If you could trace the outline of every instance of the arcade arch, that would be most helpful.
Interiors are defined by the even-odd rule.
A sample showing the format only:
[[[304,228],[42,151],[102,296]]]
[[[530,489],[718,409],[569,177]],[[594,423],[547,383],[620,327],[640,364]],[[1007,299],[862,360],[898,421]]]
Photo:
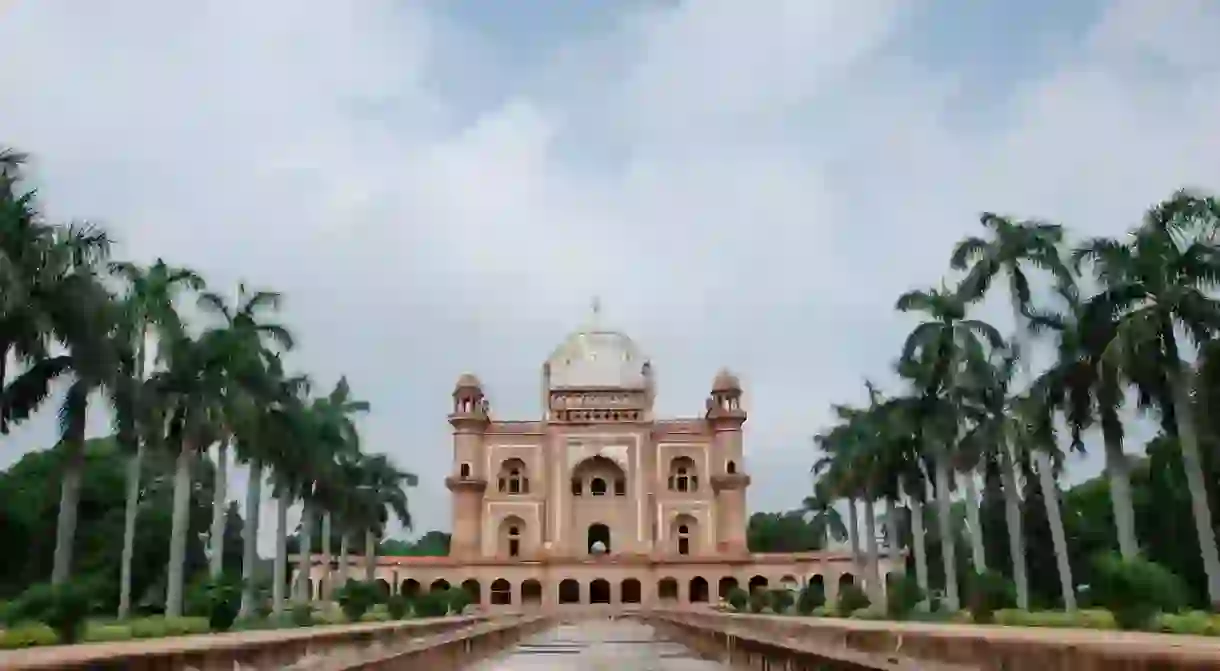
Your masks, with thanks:
[[[641,603],[642,597],[642,592],[640,580],[633,578],[627,578],[622,581],[620,585],[620,602],[626,604],[637,604]]]
[[[490,586],[490,603],[493,605],[511,605],[512,601],[512,585],[506,579],[500,578],[492,582]]]
[[[473,603],[480,604],[482,599],[481,588],[481,584],[477,579],[469,578],[461,583],[461,589],[466,592]]]

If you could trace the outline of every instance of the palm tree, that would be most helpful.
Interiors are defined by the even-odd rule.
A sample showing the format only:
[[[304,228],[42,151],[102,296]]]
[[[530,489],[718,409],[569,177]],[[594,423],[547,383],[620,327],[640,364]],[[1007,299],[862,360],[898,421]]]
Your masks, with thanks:
[[[986,359],[988,353],[1004,348],[1003,339],[995,328],[985,322],[966,318],[967,303],[966,294],[941,288],[909,292],[900,296],[895,307],[902,312],[922,312],[927,318],[915,327],[905,341],[900,362],[920,398],[921,436],[925,442],[923,453],[932,455],[935,486],[942,543],[942,559],[946,585],[946,604],[952,611],[960,606],[956,573],[956,551],[950,518],[953,450],[958,439],[960,420],[958,410],[949,395],[966,371]]]
[[[251,404],[259,402],[250,380],[258,381],[265,369],[261,364],[276,346],[281,351],[290,351],[294,345],[294,338],[288,329],[281,324],[262,321],[265,313],[279,311],[282,300],[281,294],[269,291],[252,291],[243,283],[238,286],[236,307],[231,307],[222,296],[214,292],[202,293],[199,298],[200,307],[222,319],[225,330],[223,341],[232,374],[227,382],[224,394],[229,415],[249,414]],[[230,417],[228,429],[217,445],[217,481],[214,491],[210,570],[213,576],[219,576],[222,568],[224,517],[227,506],[227,452],[229,443],[235,441],[234,417]],[[257,444],[247,441],[239,443],[239,459],[250,464],[247,498],[247,523],[245,527],[243,573],[249,573],[257,557],[257,512],[261,499],[262,464],[257,455]]]
[[[1103,356],[1107,344],[1113,340],[1116,325],[1109,307],[1099,300],[1082,301],[1075,291],[1059,292],[1060,301],[1066,306],[1062,311],[1030,309],[1028,315],[1031,332],[1037,334],[1049,332],[1055,335],[1057,355],[1054,364],[1034,381],[1034,386],[1042,388],[1043,398],[1059,407],[1071,432],[1073,449],[1083,450],[1083,432],[1095,424],[1100,424],[1105,450],[1105,468],[1110,484],[1110,493],[1120,554],[1127,559],[1137,557],[1139,549],[1135,526],[1129,463],[1124,450],[1124,429],[1119,413],[1125,395],[1120,371]]]
[[[1220,223],[1220,201],[1184,190],[1148,210],[1141,225],[1122,242],[1109,239],[1090,239],[1075,255],[1078,262],[1090,263],[1103,288],[1097,299],[1110,307],[1117,320],[1114,336],[1103,355],[1138,384],[1150,388],[1180,441],[1194,519],[1211,602],[1220,607],[1220,562],[1199,452],[1199,441],[1194,409],[1194,374],[1182,352],[1186,348],[1175,331],[1180,327],[1195,344],[1208,342],[1220,329],[1220,302],[1210,295],[1220,277],[1220,252],[1213,243]]]
[[[11,356],[19,361],[30,361],[45,357],[49,327],[45,315],[39,314],[35,299],[44,268],[43,252],[53,241],[55,227],[44,222],[38,209],[34,191],[20,192],[27,155],[8,149],[0,150],[0,391],[9,383],[7,367]],[[0,433],[8,434],[7,420],[0,415]]]
[[[111,264],[111,271],[127,283],[127,292],[124,300],[129,322],[134,328],[134,359],[136,380],[143,382],[148,357],[146,352],[151,329],[157,333],[156,342],[171,341],[182,333],[182,325],[174,303],[182,290],[203,290],[204,280],[191,269],[172,267],[159,258],[153,265],[146,268],[129,262],[118,262]],[[123,620],[129,615],[131,596],[131,565],[133,556],[140,487],[140,472],[144,449],[143,441],[137,441],[136,450],[130,455],[127,469],[123,548],[122,552],[118,617]]]
[[[814,442],[824,455],[814,463],[811,470],[815,478],[837,497],[846,499],[848,510],[847,532],[854,571],[859,572],[862,553],[860,544],[857,499],[863,487],[863,482],[859,472],[851,468],[851,451],[856,437],[847,423],[854,409],[845,406],[835,406],[833,410],[840,422],[827,432],[814,436]]]
[[[114,404],[121,442],[133,444],[135,432],[132,401],[135,391],[130,368],[123,364],[133,359],[119,336],[122,322],[111,296],[100,279],[97,268],[109,253],[110,239],[95,226],[75,224],[53,228],[51,234],[39,240],[41,262],[32,271],[32,280],[27,286],[25,317],[38,323],[30,333],[40,332],[43,343],[34,347],[36,355],[0,395],[0,425],[23,422],[47,399],[52,382],[64,377],[72,378],[59,410],[61,441],[67,449],[61,493],[52,582],[59,585],[69,577],[84,459],[84,442],[89,398],[95,390],[104,390]],[[49,356],[45,342],[51,340],[61,345],[64,352]]]
[[[1028,608],[1029,594],[1022,527],[1021,501],[1017,481],[1020,459],[1015,459],[1016,435],[1021,428],[1013,415],[1014,398],[1010,395],[1018,354],[1010,349],[988,366],[976,368],[975,387],[967,402],[972,406],[972,426],[961,440],[966,452],[974,454],[986,463],[994,458],[1001,476],[1010,559],[1018,607]]]
[[[979,301],[985,296],[993,280],[1002,273],[1007,276],[1015,329],[1018,335],[1013,341],[1016,352],[1027,352],[1019,336],[1025,329],[1025,317],[1031,302],[1031,287],[1026,268],[1031,266],[1048,271],[1062,291],[1069,291],[1072,284],[1072,275],[1060,256],[1059,246],[1064,238],[1062,226],[1036,221],[1016,221],[991,213],[983,213],[979,221],[988,232],[989,238],[972,236],[959,241],[951,254],[950,265],[953,269],[968,271],[959,289],[964,299],[971,302]],[[1045,451],[1035,450],[1034,456],[1052,530],[1062,533],[1063,521],[1056,513],[1058,509],[1057,490],[1049,457]],[[1005,476],[1004,487],[1006,497],[1016,497],[1015,461],[1010,454],[1005,471],[1015,471]],[[1024,561],[1024,538],[1018,531],[1014,534],[1010,526],[1010,544],[1020,547],[1011,551],[1015,561]],[[1028,604],[1028,587],[1018,584],[1019,603]],[[1065,606],[1074,605],[1074,594],[1064,594]],[[1014,562],[1014,576],[1025,574],[1024,568],[1018,571]],[[1061,557],[1060,566],[1066,565],[1066,557]],[[1022,365],[1017,372],[1027,372]]]
[[[350,519],[355,529],[364,531],[365,541],[365,580],[370,582],[375,578],[376,539],[384,533],[389,520],[389,514],[393,514],[404,528],[409,530],[412,522],[405,488],[417,486],[418,478],[414,474],[399,469],[383,454],[362,457],[358,462],[356,483],[353,488],[352,515]]]
[[[212,331],[194,339],[184,334],[164,344],[168,366],[151,377],[148,384],[149,394],[156,404],[157,427],[151,437],[164,448],[176,453],[176,463],[165,615],[175,617],[182,615],[186,536],[189,524],[189,504],[192,480],[191,463],[222,435],[222,397],[226,375],[223,343],[218,332]]]
[[[834,496],[826,482],[820,480],[814,483],[813,494],[804,498],[802,502],[802,508],[809,523],[818,529],[824,540],[825,547],[829,547],[832,541],[842,542],[848,539],[847,529],[841,514],[834,504]]]
[[[239,446],[247,442],[256,447],[243,449],[251,455],[251,482],[247,492],[247,509],[254,518],[260,505],[259,491],[264,464],[272,466],[273,491],[277,494],[292,480],[291,473],[303,438],[301,398],[310,385],[307,376],[286,376],[278,355],[272,355],[266,362],[265,374],[256,388],[257,405],[250,406],[254,411],[244,415],[238,423]],[[277,499],[277,554],[274,567],[273,608],[277,614],[282,612],[283,602],[285,548],[282,539],[286,525],[287,503],[280,507]],[[254,552],[256,537],[249,533],[245,541],[243,565],[243,593],[241,609],[244,614],[251,614],[255,607],[253,571],[257,556]]]
[[[354,419],[355,415],[367,413],[371,407],[367,402],[353,399],[346,377],[342,377],[327,398],[319,400],[317,407],[324,420],[325,439],[333,444],[336,460],[330,464],[329,475],[318,482],[317,496],[322,512],[322,526],[321,535],[322,563],[325,568],[325,573],[322,579],[322,597],[328,598],[332,587],[330,538],[334,514],[342,514],[346,485],[343,468],[347,457],[358,455],[360,448],[359,434]]]

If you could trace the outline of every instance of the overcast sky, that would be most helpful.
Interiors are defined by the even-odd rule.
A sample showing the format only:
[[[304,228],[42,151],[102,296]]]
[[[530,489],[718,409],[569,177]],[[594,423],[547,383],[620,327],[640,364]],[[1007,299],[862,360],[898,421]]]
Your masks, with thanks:
[[[0,0],[0,143],[33,152],[45,205],[53,216],[96,218],[122,240],[118,255],[147,262],[158,256],[200,270],[216,288],[231,291],[239,280],[286,293],[286,319],[300,339],[292,362],[327,387],[344,372],[374,410],[363,424],[367,449],[388,452],[423,479],[412,499],[418,529],[447,528],[451,443],[445,418],[453,381],[466,369],[481,376],[499,418],[530,418],[539,414],[539,366],[552,348],[585,318],[591,296],[601,295],[605,320],[631,334],[655,362],[661,414],[697,414],[719,366],[739,371],[748,395],[747,453],[753,510],[794,506],[808,489],[812,434],[826,423],[831,402],[860,400],[864,377],[883,380],[911,321],[891,309],[898,293],[942,279],[952,242],[976,229],[981,209],[1060,220],[1080,234],[1121,234],[1146,207],[1180,185],[1220,186],[1220,4],[1207,0],[976,0],[667,0],[242,0],[185,3],[157,0]],[[3,440],[3,464],[54,440],[53,410]],[[1074,465],[1074,480],[1097,471],[1094,457]]]

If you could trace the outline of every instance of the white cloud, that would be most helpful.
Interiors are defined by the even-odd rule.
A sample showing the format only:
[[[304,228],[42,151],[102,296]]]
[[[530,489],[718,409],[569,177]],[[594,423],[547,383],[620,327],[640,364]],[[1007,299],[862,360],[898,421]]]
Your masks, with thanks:
[[[985,209],[1055,218],[1088,233],[1119,233],[1148,205],[1180,184],[1220,185],[1220,48],[1208,39],[1220,23],[1209,3],[1113,2],[1077,44],[1066,46],[1050,66],[1009,87],[1005,99],[980,99],[954,66],[931,66],[913,52],[909,4],[883,0],[858,3],[701,0],[630,11],[593,36],[554,35],[538,70],[515,72],[493,58],[505,49],[432,3],[212,2],[190,8],[155,2],[68,3],[45,0],[11,7],[0,25],[0,128],[4,141],[35,152],[53,213],[103,219],[124,241],[123,253],[143,259],[159,255],[197,267],[223,288],[240,278],[287,293],[287,316],[303,343],[295,362],[327,384],[344,372],[376,411],[365,423],[369,447],[387,451],[424,477],[414,500],[420,527],[447,527],[448,392],[457,373],[471,368],[486,381],[502,417],[538,411],[538,366],[552,346],[581,319],[589,295],[602,294],[609,318],[636,337],[657,362],[664,412],[698,412],[712,376],[722,364],[739,368],[750,393],[754,507],[794,505],[807,484],[809,441],[831,402],[859,398],[863,376],[883,377],[910,322],[892,312],[893,298],[906,288],[934,284],[945,272],[949,247]],[[9,455],[49,442],[53,421],[44,417],[5,446]]]

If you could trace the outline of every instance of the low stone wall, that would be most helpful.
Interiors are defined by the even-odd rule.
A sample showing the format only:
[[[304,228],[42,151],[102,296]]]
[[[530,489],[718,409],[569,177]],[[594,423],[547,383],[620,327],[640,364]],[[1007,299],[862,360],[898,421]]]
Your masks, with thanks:
[[[907,669],[1014,671],[1189,671],[1220,670],[1220,645],[1215,638],[1113,631],[1045,629],[994,626],[906,623],[682,611],[655,611],[647,618],[676,638],[704,654],[750,668]]]
[[[495,653],[545,624],[544,617],[511,617],[492,619],[481,617],[456,617],[394,622],[328,626],[281,630],[239,632],[137,641],[59,646],[0,652],[0,670],[13,671],[76,669],[94,671],[212,671],[290,669],[325,671],[416,668],[414,662],[433,671],[454,668]]]

